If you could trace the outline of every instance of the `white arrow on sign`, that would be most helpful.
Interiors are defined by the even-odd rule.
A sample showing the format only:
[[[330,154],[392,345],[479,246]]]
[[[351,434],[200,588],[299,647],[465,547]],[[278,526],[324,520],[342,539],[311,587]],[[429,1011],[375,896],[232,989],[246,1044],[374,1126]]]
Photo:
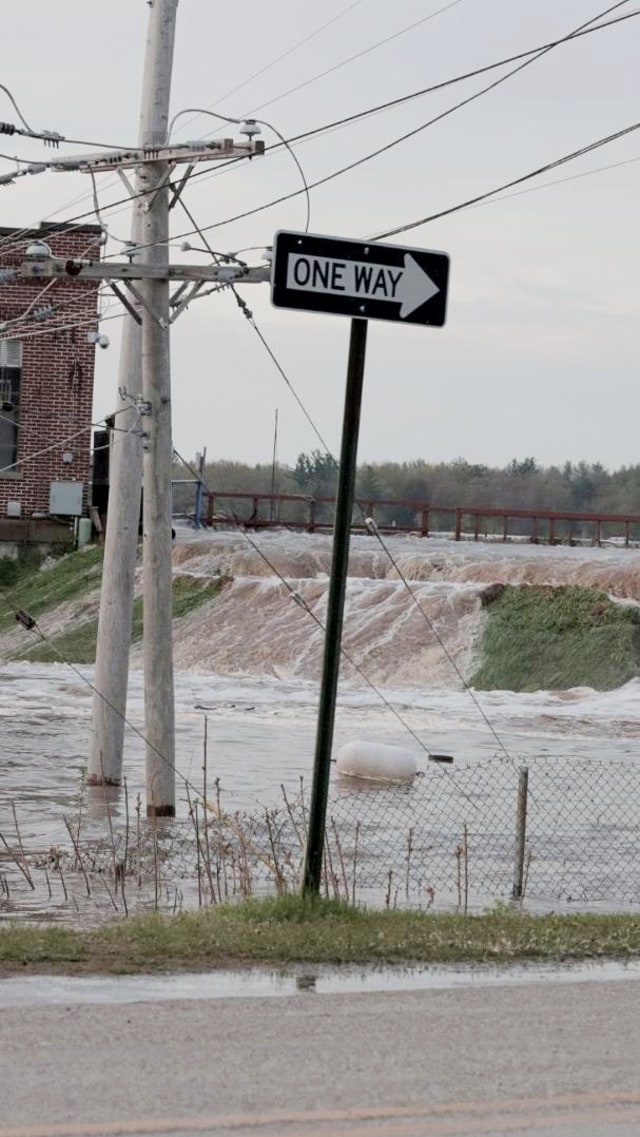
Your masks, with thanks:
[[[295,253],[289,253],[287,267],[287,288],[301,291],[400,303],[400,318],[404,319],[438,293],[440,289],[422,268],[410,253],[404,253],[404,267],[396,267],[363,261],[357,261]]]

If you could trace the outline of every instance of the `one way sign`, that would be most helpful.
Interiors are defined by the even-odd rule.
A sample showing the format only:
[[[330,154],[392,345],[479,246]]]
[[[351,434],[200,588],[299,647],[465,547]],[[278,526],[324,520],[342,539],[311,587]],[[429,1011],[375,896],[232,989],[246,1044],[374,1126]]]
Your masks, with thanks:
[[[272,302],[275,306],[335,314],[354,318],[391,320],[396,322],[440,326],[445,324],[449,265],[447,254],[428,250],[284,231],[279,231],[274,240],[272,275]]]

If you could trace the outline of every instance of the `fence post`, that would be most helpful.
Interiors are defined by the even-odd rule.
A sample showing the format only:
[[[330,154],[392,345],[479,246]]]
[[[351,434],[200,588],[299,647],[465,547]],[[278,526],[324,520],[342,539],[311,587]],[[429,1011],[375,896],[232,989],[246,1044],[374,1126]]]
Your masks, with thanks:
[[[421,537],[427,537],[429,534],[429,508],[423,508],[421,514]]]
[[[512,896],[514,900],[522,900],[523,890],[525,856],[527,809],[528,783],[528,767],[522,767],[519,772],[516,825],[514,874]]]
[[[459,506],[455,511],[455,540],[460,542],[462,531],[462,510]]]

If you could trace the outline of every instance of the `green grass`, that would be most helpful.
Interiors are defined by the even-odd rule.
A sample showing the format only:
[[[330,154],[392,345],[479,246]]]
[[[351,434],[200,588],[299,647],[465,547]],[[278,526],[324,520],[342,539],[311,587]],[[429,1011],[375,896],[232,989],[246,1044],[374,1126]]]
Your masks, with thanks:
[[[0,929],[0,975],[21,968],[131,972],[159,969],[202,968],[233,964],[342,963],[450,963],[583,960],[609,958],[635,959],[640,953],[640,916],[574,914],[533,916],[507,907],[472,916],[418,912],[371,912],[334,901],[308,901],[294,895],[273,900],[255,901],[173,916],[143,915],[82,933],[60,928],[12,927]]]
[[[614,689],[640,674],[640,609],[614,603],[605,594],[594,589],[575,586],[507,586],[497,597],[488,600],[488,616],[481,644],[481,665],[469,682],[478,689],[502,689],[516,691],[528,691],[586,686],[601,690]]]
[[[94,618],[86,621],[78,619],[69,630],[48,638],[46,642],[37,640],[18,652],[14,653],[10,658],[35,662],[54,662],[62,660],[80,664],[92,664],[95,660],[98,620]],[[208,579],[186,576],[175,576],[172,585],[174,620],[186,615],[197,607],[215,598],[218,594],[224,582],[221,578]],[[143,612],[142,597],[137,597],[134,603],[132,630],[132,643],[141,640],[143,628]],[[35,614],[32,607],[27,607],[31,613]],[[95,581],[88,587],[94,587]]]
[[[52,565],[42,569],[26,567],[15,584],[8,587],[0,587],[0,598],[3,602],[0,608],[0,632],[14,625],[14,611],[24,608],[36,618],[68,600],[73,599],[94,588],[99,584],[101,574],[103,550],[97,547],[90,547],[61,558]]]

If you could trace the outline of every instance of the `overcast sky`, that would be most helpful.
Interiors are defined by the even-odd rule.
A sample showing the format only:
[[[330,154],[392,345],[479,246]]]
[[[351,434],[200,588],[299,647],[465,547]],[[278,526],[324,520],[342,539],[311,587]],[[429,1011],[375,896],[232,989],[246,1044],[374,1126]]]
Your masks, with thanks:
[[[393,239],[401,244],[447,251],[451,258],[448,321],[443,329],[370,323],[359,462],[465,459],[496,466],[532,454],[544,465],[583,458],[615,467],[640,461],[638,356],[640,131],[522,187],[536,189],[431,222]],[[180,0],[171,108],[209,107],[238,118],[255,110],[288,137],[565,35],[609,6],[602,0],[361,0],[232,0]],[[355,238],[369,237],[457,204],[638,121],[639,18],[559,47],[468,107],[311,193],[311,232]],[[149,8],[144,0],[4,0],[0,81],[12,90],[29,124],[74,138],[127,146],[137,139],[143,57]],[[253,331],[228,293],[199,300],[173,325],[172,360],[175,447],[189,458],[205,445],[211,458],[270,463],[276,408],[279,416],[278,458],[288,464],[321,444]],[[314,424],[334,453],[339,451],[349,324],[346,319],[274,309],[265,283],[241,291]],[[184,196],[188,207],[216,250],[271,245],[275,230],[304,228],[306,204],[302,196],[233,224],[220,222],[300,187],[300,176],[290,155],[281,152],[194,180]],[[414,128],[507,71],[506,67],[304,143],[295,150],[310,183]],[[0,224],[18,226],[71,219],[92,208],[87,175],[46,173],[1,189]],[[97,355],[95,419],[115,408],[121,318],[103,321],[112,346]],[[128,237],[130,207],[106,208],[124,195],[113,175],[97,180],[103,214],[114,237]],[[176,127],[177,140],[229,134],[210,118],[185,116]],[[37,142],[0,136],[1,152],[33,160],[52,155]],[[176,238],[194,228],[179,207],[171,213]],[[208,263],[205,255],[180,253],[178,239],[172,259]],[[15,121],[14,111],[0,90],[0,119]],[[358,53],[365,53],[317,81],[311,78]],[[114,298],[104,317],[121,311]],[[615,162],[616,168],[574,178]],[[639,9],[631,0],[616,15]],[[60,154],[78,153],[78,146],[62,146]],[[557,178],[573,180],[537,190]]]

